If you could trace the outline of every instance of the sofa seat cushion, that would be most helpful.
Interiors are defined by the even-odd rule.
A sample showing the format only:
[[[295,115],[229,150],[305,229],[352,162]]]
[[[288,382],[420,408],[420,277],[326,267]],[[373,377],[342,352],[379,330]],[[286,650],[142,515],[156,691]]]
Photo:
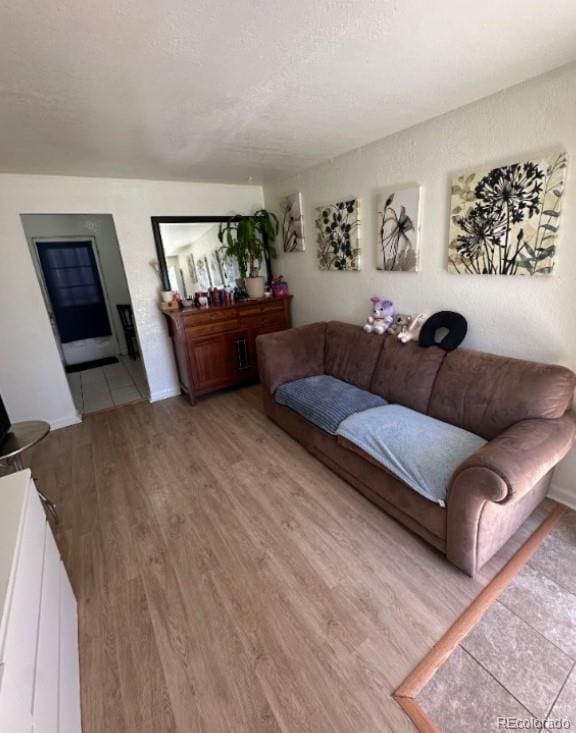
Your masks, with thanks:
[[[371,408],[386,405],[386,401],[381,397],[361,389],[329,375],[319,375],[300,379],[282,385],[276,390],[275,399],[279,404],[289,407],[307,420],[330,434],[335,435],[339,425],[342,421],[355,413]]]
[[[462,462],[486,443],[484,439],[465,430],[398,405],[385,405],[351,415],[340,424],[337,434],[358,447],[394,475],[427,499],[445,505],[447,490],[453,473]]]

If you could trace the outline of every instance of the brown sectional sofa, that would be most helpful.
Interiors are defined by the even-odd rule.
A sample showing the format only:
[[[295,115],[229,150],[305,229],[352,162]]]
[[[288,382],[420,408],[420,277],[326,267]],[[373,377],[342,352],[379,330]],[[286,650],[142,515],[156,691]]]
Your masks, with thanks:
[[[508,540],[546,495],[554,466],[567,454],[576,437],[576,421],[569,410],[576,384],[576,376],[567,368],[509,358],[466,349],[446,353],[437,347],[423,348],[414,343],[401,344],[396,337],[365,334],[360,327],[338,322],[322,322],[261,336],[256,340],[266,414],[326,465],[403,524],[444,553],[451,562],[471,576]],[[379,395],[387,400],[475,433],[489,441],[456,469],[449,486],[445,508],[419,495],[353,443],[323,431],[291,409],[277,403],[273,397],[279,385],[324,373]]]

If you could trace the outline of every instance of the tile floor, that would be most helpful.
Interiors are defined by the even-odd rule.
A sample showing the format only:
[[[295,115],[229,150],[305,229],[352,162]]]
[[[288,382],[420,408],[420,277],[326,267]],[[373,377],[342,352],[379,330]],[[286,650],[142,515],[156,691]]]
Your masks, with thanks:
[[[119,363],[73,373],[67,375],[75,405],[81,414],[85,414],[133,402],[147,398],[148,392],[144,370],[140,359],[132,360],[125,356],[119,356]]]
[[[462,642],[417,698],[419,703],[439,729],[445,733],[466,731],[470,733],[500,730],[498,718],[530,719],[555,721],[567,720],[572,730],[576,729],[576,589],[574,569],[576,565],[576,512],[568,512],[544,542],[534,557],[516,577],[479,623]]]

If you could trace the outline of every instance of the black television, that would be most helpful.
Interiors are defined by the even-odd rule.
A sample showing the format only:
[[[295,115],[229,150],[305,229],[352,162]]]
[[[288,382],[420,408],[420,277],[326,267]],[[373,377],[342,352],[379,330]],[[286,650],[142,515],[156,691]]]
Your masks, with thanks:
[[[9,418],[1,397],[0,398],[0,442],[1,444],[9,431],[11,426],[11,422]]]

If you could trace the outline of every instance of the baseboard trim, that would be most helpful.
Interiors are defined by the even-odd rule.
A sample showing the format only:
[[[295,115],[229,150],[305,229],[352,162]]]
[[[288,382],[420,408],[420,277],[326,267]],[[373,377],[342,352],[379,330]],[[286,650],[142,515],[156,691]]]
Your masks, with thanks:
[[[82,422],[82,417],[78,414],[74,415],[76,416],[71,416],[51,421],[50,420],[51,430],[56,430],[78,424]]]
[[[155,402],[174,397],[181,395],[181,390],[179,386],[175,386],[167,389],[156,391],[150,393],[150,402]]]
[[[415,699],[395,695],[394,699],[400,706],[411,720],[419,733],[441,733],[424,710]]]
[[[576,511],[576,492],[565,489],[554,484],[551,484],[547,497],[552,499],[559,503],[564,505]]]

